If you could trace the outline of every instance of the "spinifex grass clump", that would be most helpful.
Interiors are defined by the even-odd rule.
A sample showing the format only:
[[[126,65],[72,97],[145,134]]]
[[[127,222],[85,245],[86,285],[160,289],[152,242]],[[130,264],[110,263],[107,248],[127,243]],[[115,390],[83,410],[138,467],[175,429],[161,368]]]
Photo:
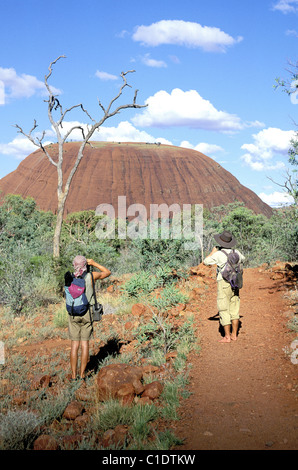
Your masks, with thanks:
[[[174,306],[180,303],[186,303],[188,300],[188,296],[182,293],[178,289],[175,284],[169,284],[164,287],[160,294],[157,298],[153,296],[150,300],[151,305],[152,305],[158,309],[158,311],[164,312]]]
[[[7,413],[0,416],[0,449],[5,450],[24,450],[28,449],[36,437],[38,436],[42,420],[36,416],[36,414],[30,411],[22,410],[18,410],[16,411],[8,411]]]
[[[163,267],[159,267],[153,274],[148,271],[141,271],[133,275],[129,280],[125,282],[121,289],[124,294],[129,298],[133,298],[137,301],[141,301],[155,307],[161,311],[165,311],[177,304],[187,302],[188,298],[185,294],[182,294],[176,286],[178,278],[177,272],[172,270],[169,266],[165,266]],[[180,273],[181,276],[185,277],[185,273]]]

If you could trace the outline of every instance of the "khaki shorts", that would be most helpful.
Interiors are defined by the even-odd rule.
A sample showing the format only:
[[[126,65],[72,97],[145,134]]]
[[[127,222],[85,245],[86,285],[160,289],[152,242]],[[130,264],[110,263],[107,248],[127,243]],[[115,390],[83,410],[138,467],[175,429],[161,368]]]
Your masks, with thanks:
[[[69,339],[76,341],[87,341],[91,339],[93,331],[93,326],[90,320],[90,315],[89,311],[83,316],[74,316],[69,315],[68,324]]]
[[[218,280],[217,283],[218,290],[217,293],[217,305],[220,318],[220,322],[222,326],[230,324],[232,320],[236,320],[239,319],[240,301],[239,292],[233,291],[229,283],[224,280]]]

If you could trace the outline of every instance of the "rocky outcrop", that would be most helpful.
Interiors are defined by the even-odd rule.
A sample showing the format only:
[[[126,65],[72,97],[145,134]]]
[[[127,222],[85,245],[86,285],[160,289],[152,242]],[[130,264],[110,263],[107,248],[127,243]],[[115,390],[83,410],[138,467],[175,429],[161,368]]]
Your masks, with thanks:
[[[114,397],[124,404],[131,404],[138,395],[138,399],[146,398],[146,402],[157,399],[162,394],[163,386],[161,382],[157,380],[145,385],[142,382],[145,375],[152,371],[149,366],[140,367],[127,364],[118,363],[114,364],[111,364],[101,369],[96,378],[96,393],[97,397],[101,402]],[[152,366],[155,372],[156,372],[155,368]]]
[[[77,211],[94,209],[101,204],[111,204],[118,215],[118,196],[126,196],[126,206],[136,203],[143,204],[150,215],[150,204],[178,204],[182,208],[183,204],[203,204],[205,208],[209,208],[238,201],[242,202],[256,213],[262,213],[268,216],[272,215],[272,209],[266,204],[252,191],[241,184],[233,175],[212,159],[197,151],[174,146],[139,143],[121,143],[95,142],[85,148],[84,156],[74,177],[66,204],[65,215]],[[57,207],[57,180],[56,167],[51,164],[41,150],[37,150],[22,161],[16,170],[0,180],[0,190],[4,196],[9,193],[33,197],[40,209],[55,212]],[[76,142],[64,144],[64,172],[67,177],[70,171],[80,144]],[[57,145],[49,145],[48,149],[53,159],[57,161]]]

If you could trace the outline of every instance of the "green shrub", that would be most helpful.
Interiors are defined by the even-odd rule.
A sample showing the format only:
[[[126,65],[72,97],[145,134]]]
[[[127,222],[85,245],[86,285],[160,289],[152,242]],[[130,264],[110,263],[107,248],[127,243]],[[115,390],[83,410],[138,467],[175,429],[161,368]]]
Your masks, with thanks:
[[[93,417],[92,427],[94,431],[95,430],[103,432],[109,429],[114,428],[119,424],[128,425],[132,424],[133,420],[132,409],[128,407],[124,406],[117,400],[110,399],[104,402],[97,410]]]
[[[173,325],[169,320],[160,315],[153,315],[151,319],[145,324],[140,324],[134,332],[139,344],[144,346],[143,353],[147,350],[147,357],[150,353],[154,353],[157,351],[162,351],[165,356],[168,352],[176,349],[179,350],[180,343],[184,344],[180,348],[181,355],[186,354],[190,351],[196,341],[195,331],[193,325],[193,319],[190,319],[184,322],[182,326],[178,328]]]
[[[155,271],[153,275],[150,271],[140,271],[133,275],[129,280],[125,282],[121,289],[127,296],[135,298],[144,297],[153,292],[155,289],[164,287],[166,290],[164,296],[164,303],[168,303],[165,299],[168,296],[169,304],[176,305],[174,304],[187,299],[176,291],[175,293],[173,286],[174,282],[174,273],[173,269],[166,265],[164,266],[159,266]],[[181,270],[180,276],[186,277],[185,273]],[[175,276],[177,276],[176,272]]]
[[[147,294],[153,291],[157,286],[157,282],[155,277],[151,275],[148,271],[141,271],[132,276],[129,280],[125,282],[121,289],[128,297],[132,297],[136,298],[142,295]]]
[[[35,413],[28,411],[18,410],[20,411],[10,411],[0,417],[0,445],[3,450],[25,450],[29,448],[32,443],[37,437],[39,433],[41,423],[41,419],[37,417]]]
[[[36,257],[32,256],[32,251],[26,247],[17,244],[13,252],[4,253],[0,261],[0,274],[2,278],[2,284],[1,301],[6,305],[11,313],[17,315],[23,313],[30,312],[37,307],[44,306],[58,301],[57,288],[57,282],[52,267],[51,263],[47,257]]]
[[[160,311],[164,312],[167,310],[180,303],[186,303],[188,300],[188,296],[184,294],[179,291],[175,284],[171,283],[173,284],[166,285],[161,292],[158,298],[152,297],[150,303]]]
[[[186,264],[192,253],[185,249],[184,244],[184,240],[174,239],[161,239],[163,238],[153,239],[148,238],[146,239],[138,239],[134,241],[134,244],[137,248],[140,254],[141,266],[144,269],[148,269],[152,271],[161,266],[168,266],[172,269],[181,268],[182,265]]]

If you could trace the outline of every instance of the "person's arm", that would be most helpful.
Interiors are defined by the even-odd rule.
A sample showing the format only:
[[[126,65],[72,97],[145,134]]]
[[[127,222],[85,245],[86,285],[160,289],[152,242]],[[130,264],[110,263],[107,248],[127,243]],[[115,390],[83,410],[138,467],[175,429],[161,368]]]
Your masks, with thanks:
[[[99,264],[92,259],[87,259],[88,266],[89,265],[90,265],[100,270],[102,272],[93,271],[93,276],[94,280],[103,279],[111,275],[111,271],[104,267]]]
[[[217,247],[213,247],[212,251],[210,253],[203,261],[204,264],[208,266],[209,265],[217,264],[217,260],[213,258],[213,255],[218,251]]]

